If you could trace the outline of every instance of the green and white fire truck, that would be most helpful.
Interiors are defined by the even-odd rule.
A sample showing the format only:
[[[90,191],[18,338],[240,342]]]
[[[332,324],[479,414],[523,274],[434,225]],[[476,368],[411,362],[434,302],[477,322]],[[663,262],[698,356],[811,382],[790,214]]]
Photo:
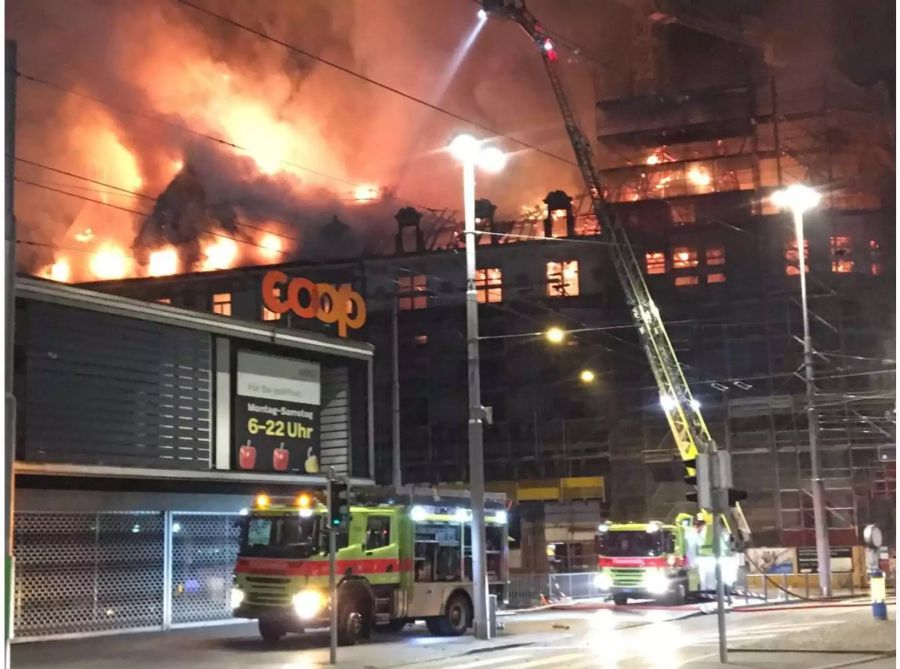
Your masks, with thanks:
[[[471,585],[471,513],[467,492],[426,490],[399,495],[373,493],[357,495],[357,503],[351,506],[348,527],[338,535],[336,557],[338,642],[349,646],[375,629],[397,631],[410,621],[424,620],[430,632],[437,635],[462,635],[472,623],[473,613]],[[260,634],[267,642],[276,642],[288,633],[301,633],[304,629],[328,627],[330,615],[327,509],[312,493],[304,491],[294,500],[272,500],[261,494],[243,519],[240,546],[235,571],[232,599],[233,616],[258,620]],[[488,580],[491,593],[501,597],[508,577],[508,558],[505,497],[488,494],[486,501],[486,543]]]
[[[702,513],[695,515],[680,513],[673,524],[664,524],[658,521],[618,523],[604,523],[599,526],[597,536],[598,571],[594,581],[597,589],[611,597],[617,605],[624,605],[631,599],[650,599],[677,605],[683,603],[688,596],[715,591],[715,563],[711,514]],[[722,574],[727,589],[732,588],[737,578],[738,558],[733,549],[728,527],[722,527]]]

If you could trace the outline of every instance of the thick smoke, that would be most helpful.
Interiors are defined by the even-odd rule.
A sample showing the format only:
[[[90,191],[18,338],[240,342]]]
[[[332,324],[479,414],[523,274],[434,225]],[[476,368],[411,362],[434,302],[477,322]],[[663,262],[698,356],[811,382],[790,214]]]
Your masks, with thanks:
[[[454,210],[460,207],[457,167],[442,149],[458,131],[480,131],[170,0],[144,0],[132,3],[82,0],[75,9],[68,0],[13,0],[7,4],[7,33],[19,43],[19,70],[114,104],[113,108],[20,79],[16,155],[156,198],[188,164],[209,207],[220,207],[229,212],[225,227],[249,221],[277,227],[298,254],[313,230],[337,217],[364,240],[393,232],[393,212],[407,204]],[[252,3],[200,0],[202,6],[397,88],[571,159],[560,117],[537,55],[515,25],[490,22],[454,71],[447,71],[452,56],[477,25],[476,4],[454,0],[371,2],[367,0]],[[175,235],[172,221],[153,233],[162,213],[157,209],[149,218],[21,184],[16,194],[21,236],[68,251],[74,265],[100,241],[112,239],[142,262],[147,240]],[[500,205],[498,216],[516,217],[523,206],[535,206],[551,188],[578,190],[578,173],[568,165],[498,138],[501,148],[515,153],[504,175],[479,178],[479,193]],[[152,201],[19,163],[18,176],[147,215],[155,206]],[[579,2],[534,2],[533,10],[551,26],[594,25],[597,31],[580,36],[597,45],[611,30]],[[590,68],[576,58],[565,65],[582,93],[576,100],[586,132],[591,135],[593,93]],[[371,184],[396,197],[360,207],[354,200],[354,184]],[[53,252],[42,246],[28,246],[20,259],[29,270],[53,260]],[[179,129],[180,125],[249,149],[245,153]],[[224,224],[208,212],[187,226]]]

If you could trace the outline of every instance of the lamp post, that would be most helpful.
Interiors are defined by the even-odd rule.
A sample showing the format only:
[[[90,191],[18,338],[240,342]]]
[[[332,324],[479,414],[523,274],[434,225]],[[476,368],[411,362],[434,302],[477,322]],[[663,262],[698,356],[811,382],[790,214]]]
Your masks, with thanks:
[[[475,173],[476,166],[490,172],[500,171],[505,163],[507,157],[496,147],[486,147],[471,135],[458,135],[449,146],[450,153],[463,165],[464,226],[466,257],[466,307],[468,382],[468,434],[470,481],[472,512],[472,573],[474,614],[473,618],[474,634],[477,639],[488,639],[488,590],[485,548],[483,425],[485,411],[481,404],[480,388],[478,308],[475,281],[476,272]]]
[[[782,209],[789,209],[793,216],[798,251],[803,332],[804,361],[810,454],[812,474],[812,493],[818,569],[821,594],[825,597],[831,597],[831,574],[830,551],[827,523],[824,485],[821,477],[818,447],[818,435],[819,431],[818,418],[815,407],[815,392],[813,362],[813,352],[810,335],[806,280],[806,261],[804,249],[804,213],[818,205],[821,197],[815,190],[800,184],[794,184],[785,189],[777,191],[772,195],[772,203]]]

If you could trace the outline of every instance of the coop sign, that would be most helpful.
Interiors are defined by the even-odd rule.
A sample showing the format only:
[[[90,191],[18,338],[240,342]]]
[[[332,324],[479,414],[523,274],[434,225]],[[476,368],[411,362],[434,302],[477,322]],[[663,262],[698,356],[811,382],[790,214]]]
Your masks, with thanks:
[[[266,273],[262,282],[262,297],[264,306],[272,312],[283,314],[289,311],[301,318],[308,319],[316,318],[325,324],[336,324],[339,337],[346,337],[348,329],[358,329],[366,323],[366,305],[361,295],[352,289],[351,284],[334,285],[326,283],[314,283],[309,279],[301,277],[289,277],[283,272],[275,270]]]

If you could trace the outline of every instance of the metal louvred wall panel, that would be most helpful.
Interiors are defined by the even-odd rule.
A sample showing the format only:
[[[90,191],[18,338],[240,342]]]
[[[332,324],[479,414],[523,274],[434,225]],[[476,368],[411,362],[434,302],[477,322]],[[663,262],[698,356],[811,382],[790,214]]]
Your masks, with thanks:
[[[210,459],[211,337],[206,333],[130,318],[33,301],[28,305],[24,444],[18,456],[26,461],[184,469],[209,469]]]
[[[326,472],[332,466],[336,475],[345,475],[349,473],[350,436],[351,432],[350,420],[349,375],[346,367],[322,368],[322,406],[320,416],[321,459],[322,471]]]
[[[15,527],[15,572],[14,629],[16,637],[34,637],[65,634],[78,634],[161,626],[163,622],[163,526],[162,513],[17,513]]]
[[[176,513],[172,515],[172,568],[171,599],[172,603],[171,622],[177,624],[231,619],[232,615],[230,600],[234,567],[236,562],[240,537],[239,514]]]

